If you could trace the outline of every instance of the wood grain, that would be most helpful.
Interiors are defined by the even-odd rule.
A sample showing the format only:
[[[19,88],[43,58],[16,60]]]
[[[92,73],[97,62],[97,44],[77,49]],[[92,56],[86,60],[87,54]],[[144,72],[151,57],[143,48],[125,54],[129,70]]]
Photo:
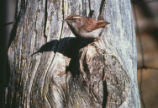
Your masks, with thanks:
[[[20,13],[20,18],[17,25],[16,36],[9,49],[9,57],[11,72],[10,84],[8,90],[8,106],[12,107],[21,108],[71,108],[140,108],[140,104],[137,83],[137,57],[135,33],[133,25],[132,10],[130,0],[106,0],[106,2],[103,0],[90,1],[86,0],[40,0],[31,0],[23,2],[18,2],[17,12]],[[93,18],[102,18],[110,23],[102,33],[102,39],[92,44],[89,42],[77,39],[73,35],[66,24],[62,20],[67,16],[73,14],[78,14],[84,16],[88,16],[90,9],[94,10]],[[37,52],[33,56],[33,52]],[[106,3],[104,5],[100,3]]]

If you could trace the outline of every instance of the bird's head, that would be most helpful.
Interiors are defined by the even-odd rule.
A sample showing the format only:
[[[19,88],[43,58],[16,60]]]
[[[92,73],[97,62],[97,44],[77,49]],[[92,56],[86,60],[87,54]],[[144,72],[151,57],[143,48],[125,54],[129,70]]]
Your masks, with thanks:
[[[67,23],[71,29],[74,28],[74,29],[78,29],[83,26],[84,22],[85,22],[85,18],[81,16],[77,15],[71,15],[69,16],[65,19],[63,20],[67,22]]]

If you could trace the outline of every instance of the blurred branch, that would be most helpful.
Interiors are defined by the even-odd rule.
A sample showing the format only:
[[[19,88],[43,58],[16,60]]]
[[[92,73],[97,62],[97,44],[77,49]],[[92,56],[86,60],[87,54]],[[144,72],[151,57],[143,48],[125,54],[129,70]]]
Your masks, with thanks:
[[[154,2],[158,2],[158,0],[131,0],[131,2],[135,4],[140,3],[140,4],[143,3],[149,3]]]
[[[141,61],[142,67],[144,67],[145,66],[144,61],[144,54],[142,42],[141,35],[138,25],[138,21],[137,18],[135,5],[133,5],[134,14],[136,26],[136,30],[138,33],[138,38],[141,52]],[[140,86],[139,84],[140,88],[139,86],[140,90],[141,102],[142,102],[143,108],[147,108],[146,107],[143,96],[143,90],[142,92],[143,84],[142,86],[143,80],[143,68],[142,69],[141,67],[140,74]]]
[[[158,0],[145,0],[146,3],[154,2],[158,2]]]
[[[133,4],[137,6],[141,12],[139,13],[142,13],[147,19],[142,22],[144,20],[141,20],[142,23],[138,26],[142,27],[140,29],[146,32],[147,32],[152,35],[155,40],[158,41],[158,23],[156,15],[158,14],[154,14],[154,11],[153,13],[148,4],[148,3],[157,2],[158,2],[158,0],[131,0]]]
[[[158,70],[158,68],[157,67],[147,66],[142,66],[137,68],[139,69],[137,70],[143,69],[147,69]]]
[[[150,1],[142,0],[131,0],[133,4],[138,5],[139,10],[140,8],[141,14],[142,12],[144,16],[149,18],[154,17],[154,16],[147,3]]]
[[[13,20],[12,22],[8,22],[1,25],[0,24],[0,29],[2,29],[4,27],[15,23]]]

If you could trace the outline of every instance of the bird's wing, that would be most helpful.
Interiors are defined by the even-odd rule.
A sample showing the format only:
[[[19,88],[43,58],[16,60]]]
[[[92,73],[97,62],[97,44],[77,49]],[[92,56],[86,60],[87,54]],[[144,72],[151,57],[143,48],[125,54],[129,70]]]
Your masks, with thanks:
[[[101,20],[97,20],[99,21],[92,19],[89,18],[85,23],[83,27],[84,29],[85,30],[89,32],[90,32],[99,28],[102,28],[106,26],[104,25],[110,24],[108,22]]]

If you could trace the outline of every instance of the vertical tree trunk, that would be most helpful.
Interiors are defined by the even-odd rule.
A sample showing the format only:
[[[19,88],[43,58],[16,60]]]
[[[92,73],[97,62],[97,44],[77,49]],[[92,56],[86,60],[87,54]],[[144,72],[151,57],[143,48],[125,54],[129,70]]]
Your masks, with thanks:
[[[10,83],[8,89],[8,99],[7,103],[8,107],[25,108],[35,107],[36,108],[105,108],[140,108],[140,104],[137,83],[137,67],[136,42],[130,0],[97,0],[93,1],[89,0],[25,0],[19,0],[17,7],[17,20],[16,27],[17,25],[16,36],[9,49],[9,56],[11,71]],[[101,40],[92,44],[75,38],[68,28],[66,23],[62,22],[65,17],[71,14],[78,14],[87,17],[91,10],[95,10],[92,17],[106,20],[112,23],[104,29]]]

